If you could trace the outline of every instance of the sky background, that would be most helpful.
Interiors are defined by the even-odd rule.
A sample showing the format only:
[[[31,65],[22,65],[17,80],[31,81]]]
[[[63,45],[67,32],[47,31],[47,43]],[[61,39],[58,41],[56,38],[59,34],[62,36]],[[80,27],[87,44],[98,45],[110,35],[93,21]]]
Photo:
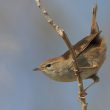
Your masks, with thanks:
[[[43,73],[39,72],[33,72],[32,70],[39,64],[46,59],[61,55],[67,50],[67,48],[62,39],[61,40],[58,36],[45,20],[41,14],[37,6],[36,5],[34,0],[0,0],[0,110],[81,110],[80,104],[77,99],[77,83],[64,83],[56,82],[46,77]],[[108,45],[107,58],[103,66],[99,71],[99,75],[101,79],[100,82],[92,87],[87,91],[88,93],[87,97],[88,107],[89,110],[105,110],[103,109],[109,110],[110,106],[110,62],[110,49],[109,45],[110,41],[110,0],[50,0],[42,0],[43,4],[46,8],[54,20],[64,28],[68,35],[70,40],[74,44],[85,36],[89,34],[90,32],[91,15],[92,9],[97,1],[98,7],[98,11],[97,20],[99,24],[100,29],[103,31],[102,34],[106,40]],[[84,82],[86,87],[90,83],[90,79]]]

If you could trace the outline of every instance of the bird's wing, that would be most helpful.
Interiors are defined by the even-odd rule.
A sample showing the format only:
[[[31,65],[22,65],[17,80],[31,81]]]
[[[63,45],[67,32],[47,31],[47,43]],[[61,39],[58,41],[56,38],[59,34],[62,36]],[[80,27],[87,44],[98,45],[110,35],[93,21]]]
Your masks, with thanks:
[[[95,38],[99,37],[99,36],[101,32],[101,31],[97,32],[96,34],[92,34],[88,36],[87,36],[74,45],[75,53],[76,53],[76,57],[78,57],[89,45]],[[69,57],[70,53],[69,55],[70,51],[68,51],[63,54],[63,55],[65,59]]]
[[[102,31],[95,33],[97,34],[92,34],[88,36],[87,36],[74,45],[75,50],[77,58],[84,50],[85,50],[94,39],[98,38],[101,32]]]

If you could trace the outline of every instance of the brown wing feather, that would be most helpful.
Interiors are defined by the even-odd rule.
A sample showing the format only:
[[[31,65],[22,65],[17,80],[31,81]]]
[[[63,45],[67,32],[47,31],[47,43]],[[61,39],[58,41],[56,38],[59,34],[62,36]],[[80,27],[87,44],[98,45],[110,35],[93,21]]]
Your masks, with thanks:
[[[95,34],[90,34],[92,35],[87,36],[74,45],[76,56],[77,57],[84,51],[95,38],[99,37],[99,36],[101,32],[102,31],[98,32]],[[68,58],[70,54],[69,55],[69,51],[68,51],[63,54],[63,55],[66,60]]]

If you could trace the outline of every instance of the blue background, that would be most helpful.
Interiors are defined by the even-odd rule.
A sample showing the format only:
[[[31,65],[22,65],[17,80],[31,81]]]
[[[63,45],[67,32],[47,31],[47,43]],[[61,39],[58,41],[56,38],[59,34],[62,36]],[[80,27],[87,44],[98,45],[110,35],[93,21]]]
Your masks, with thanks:
[[[62,39],[60,39],[56,33],[46,21],[41,14],[40,11],[36,5],[34,0],[0,0],[0,110],[80,110],[81,108],[79,103],[77,99],[77,83],[62,83],[56,82],[48,78],[40,72],[34,72],[31,70],[43,61],[50,58],[63,54],[67,49],[67,48]],[[102,34],[105,38],[107,42],[108,48],[107,58],[104,65],[99,71],[99,75],[101,79],[99,83],[90,88],[87,92],[88,92],[87,98],[89,110],[102,110],[106,109],[109,110],[110,106],[110,68],[109,70],[110,60],[109,58],[110,54],[110,49],[109,45],[110,41],[109,34],[110,36],[110,0],[51,0],[42,0],[43,4],[46,8],[52,17],[58,24],[64,28],[73,44],[75,43],[90,33],[91,14],[93,6],[97,1],[98,7],[98,13],[97,20],[99,24],[101,30],[103,31]],[[90,79],[84,82],[86,87],[90,83]]]

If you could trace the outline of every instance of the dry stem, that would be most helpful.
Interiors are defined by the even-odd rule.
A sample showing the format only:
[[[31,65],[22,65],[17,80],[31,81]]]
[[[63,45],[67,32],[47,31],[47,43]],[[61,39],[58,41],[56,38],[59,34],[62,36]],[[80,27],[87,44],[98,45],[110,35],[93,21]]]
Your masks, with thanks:
[[[53,28],[58,34],[62,39],[63,37],[63,39],[70,51],[73,59],[73,69],[72,67],[73,71],[73,75],[75,72],[76,77],[77,75],[78,89],[79,97],[81,102],[82,108],[82,110],[87,110],[87,105],[85,96],[83,94],[84,91],[83,82],[80,75],[80,72],[77,61],[76,60],[76,56],[75,58],[76,54],[75,56],[75,51],[69,39],[68,38],[67,34],[65,33],[64,29],[57,25],[49,15],[47,11],[41,6],[40,0],[35,0],[37,4],[37,5],[40,9],[47,21]]]

